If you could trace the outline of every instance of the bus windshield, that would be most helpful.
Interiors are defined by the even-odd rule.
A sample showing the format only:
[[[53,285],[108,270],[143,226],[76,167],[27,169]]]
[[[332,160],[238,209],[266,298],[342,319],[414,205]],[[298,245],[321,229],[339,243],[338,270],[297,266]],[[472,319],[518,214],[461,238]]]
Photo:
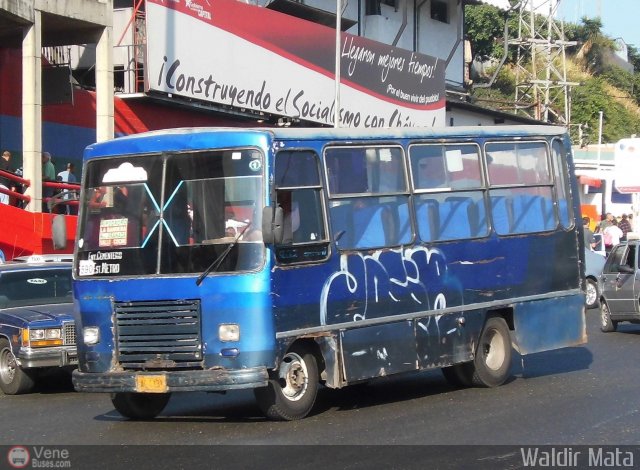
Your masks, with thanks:
[[[88,162],[87,166],[78,241],[78,275],[83,276],[105,276],[192,273],[201,273],[238,238],[237,242],[216,268],[216,272],[233,272],[259,269],[264,259],[264,248],[260,231],[263,187],[263,155],[255,149],[235,149],[173,154],[162,154],[104,159]]]

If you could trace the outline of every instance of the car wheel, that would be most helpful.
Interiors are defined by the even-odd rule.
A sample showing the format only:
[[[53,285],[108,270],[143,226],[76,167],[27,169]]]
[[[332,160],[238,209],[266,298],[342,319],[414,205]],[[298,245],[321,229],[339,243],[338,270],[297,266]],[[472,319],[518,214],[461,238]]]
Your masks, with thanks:
[[[290,421],[304,418],[312,409],[317,395],[319,380],[318,367],[314,356],[306,347],[293,347],[284,357],[278,370],[270,380],[268,385],[254,390],[255,397],[260,408],[269,419]]]
[[[141,393],[121,392],[112,394],[111,399],[114,407],[124,417],[134,420],[146,420],[154,418],[161,413],[169,401],[171,393]]]
[[[0,389],[7,395],[16,395],[30,392],[33,388],[35,382],[31,373],[27,372],[20,368],[14,355],[7,339],[3,338],[0,341]]]
[[[504,319],[500,317],[492,317],[487,320],[480,336],[474,361],[465,365],[472,371],[471,377],[473,385],[484,387],[496,387],[503,384],[508,378],[511,366],[512,349],[510,335],[508,327]]]
[[[585,305],[587,309],[592,309],[598,307],[599,303],[598,298],[599,300],[599,294],[597,282],[595,280],[588,278],[586,281],[586,296]]]
[[[601,313],[601,324],[600,328],[602,332],[614,332],[617,328],[617,322],[612,320],[610,315],[610,311],[606,302],[602,302],[600,307]]]

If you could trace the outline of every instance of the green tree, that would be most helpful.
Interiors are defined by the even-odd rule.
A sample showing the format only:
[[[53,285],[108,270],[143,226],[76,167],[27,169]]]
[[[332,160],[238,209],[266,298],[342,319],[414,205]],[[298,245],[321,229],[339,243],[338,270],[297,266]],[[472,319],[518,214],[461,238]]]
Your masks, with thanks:
[[[636,73],[640,72],[640,51],[633,45],[628,45],[628,56],[629,64],[630,62],[633,66]]]
[[[464,10],[465,16],[465,30],[466,36],[471,43],[473,56],[484,56],[500,58],[504,52],[502,43],[500,39],[503,37],[505,19],[499,9],[493,6],[487,5],[471,6],[467,5]]]
[[[582,50],[584,58],[584,65],[586,70],[594,74],[599,74],[606,68],[604,60],[604,56],[607,51],[616,51],[616,46],[615,41],[602,33],[602,22],[600,18],[592,18],[582,17],[582,25],[577,32],[579,41],[583,42]]]
[[[603,77],[594,77],[586,80],[579,86],[573,88],[571,93],[572,103],[572,114],[571,119],[573,123],[584,123],[588,124],[587,139],[591,142],[597,142],[599,129],[599,113],[603,111],[603,142],[615,142],[624,137],[629,137],[632,133],[640,134],[640,121],[637,116],[627,109],[619,102],[611,97],[607,89],[608,83]]]

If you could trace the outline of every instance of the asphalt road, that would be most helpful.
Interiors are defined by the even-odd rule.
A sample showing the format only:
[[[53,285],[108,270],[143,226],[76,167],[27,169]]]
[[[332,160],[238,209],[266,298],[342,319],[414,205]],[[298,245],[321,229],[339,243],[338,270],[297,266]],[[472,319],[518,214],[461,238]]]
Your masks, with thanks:
[[[304,420],[293,422],[271,422],[263,418],[249,390],[225,394],[175,394],[162,415],[151,422],[126,421],[114,410],[107,395],[75,393],[66,378],[56,378],[29,395],[0,397],[0,440],[4,445],[59,446],[90,445],[158,445],[153,455],[166,465],[152,468],[194,468],[192,464],[174,464],[162,453],[182,445],[254,445],[246,448],[233,447],[233,453],[248,459],[277,448],[289,457],[288,465],[309,467],[309,459],[300,462],[300,452],[291,452],[291,445],[304,444],[346,452],[346,459],[360,463],[338,466],[345,468],[403,468],[413,462],[413,453],[425,456],[424,445],[456,445],[445,450],[454,457],[476,452],[486,453],[486,449],[466,446],[577,446],[640,445],[640,325],[621,324],[615,333],[600,333],[598,326],[598,309],[588,312],[588,345],[522,357],[514,354],[513,377],[504,385],[494,389],[456,389],[449,385],[438,370],[390,379],[340,390],[321,389],[314,412]],[[395,465],[378,455],[378,450],[403,444],[404,463],[394,460]],[[496,464],[500,452],[491,448],[489,461],[477,458],[489,468],[519,468],[509,458]],[[316,464],[328,455],[326,451],[318,450]],[[633,464],[640,463],[639,451]],[[0,468],[7,462],[0,457]]]

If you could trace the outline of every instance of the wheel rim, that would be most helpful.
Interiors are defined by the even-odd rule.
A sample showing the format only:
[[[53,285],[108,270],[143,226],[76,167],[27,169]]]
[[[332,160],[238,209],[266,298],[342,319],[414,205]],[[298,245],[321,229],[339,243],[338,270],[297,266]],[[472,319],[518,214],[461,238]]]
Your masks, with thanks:
[[[594,284],[590,282],[587,282],[586,291],[586,301],[587,305],[592,305],[595,303],[597,295],[597,290]]]
[[[282,387],[282,393],[289,401],[296,401],[302,398],[307,391],[309,378],[306,364],[302,358],[297,353],[288,353],[283,359],[280,370],[280,376]]]
[[[488,332],[487,337],[483,345],[484,360],[487,367],[492,370],[498,370],[504,363],[506,355],[506,348],[504,339],[500,333],[496,330],[493,329]]]
[[[602,326],[606,328],[609,324],[609,317],[608,308],[606,304],[602,304],[601,309],[601,322]]]
[[[13,382],[15,376],[16,370],[17,365],[13,353],[8,349],[3,349],[0,353],[0,378],[2,382],[8,384]]]

